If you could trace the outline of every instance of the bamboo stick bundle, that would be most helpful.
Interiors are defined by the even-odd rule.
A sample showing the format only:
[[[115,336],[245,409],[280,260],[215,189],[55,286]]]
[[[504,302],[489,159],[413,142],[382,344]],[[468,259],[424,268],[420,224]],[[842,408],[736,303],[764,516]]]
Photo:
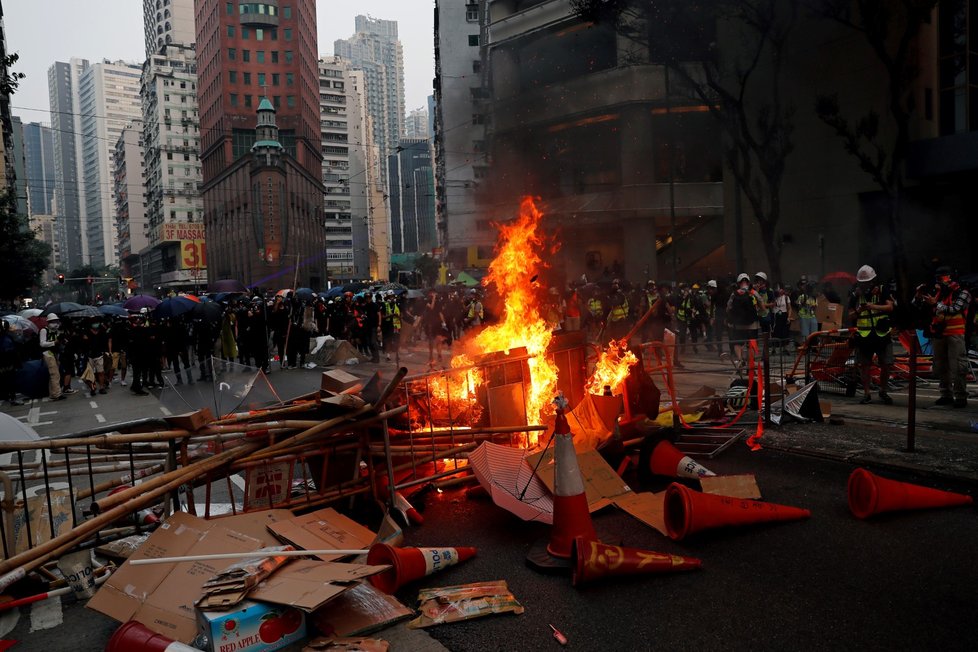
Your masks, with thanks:
[[[108,480],[102,482],[91,487],[76,492],[75,500],[77,501],[85,499],[97,494],[113,489],[118,486],[131,483],[136,479],[141,479],[160,472],[164,470],[165,464],[159,464],[140,470],[133,474],[121,476]]]
[[[223,417],[209,424],[215,426],[233,424],[281,415],[314,410],[318,408],[318,401],[314,400],[309,400],[282,407],[270,408],[230,414]]]
[[[390,429],[392,440],[400,437],[415,436],[451,436],[462,437],[470,435],[495,434],[515,434],[519,433],[544,431],[549,428],[544,425],[528,425],[526,426],[510,426],[467,428],[463,427],[452,429],[441,427],[436,427],[432,429],[423,428],[412,431]]]

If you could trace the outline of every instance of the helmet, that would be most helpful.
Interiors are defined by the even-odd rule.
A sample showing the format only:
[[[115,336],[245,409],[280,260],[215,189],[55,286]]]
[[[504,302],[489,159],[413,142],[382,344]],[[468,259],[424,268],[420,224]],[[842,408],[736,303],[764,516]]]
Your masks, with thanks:
[[[57,314],[53,313],[50,313],[46,315],[45,319],[49,322],[61,321]]]
[[[647,283],[647,287],[654,287],[656,286],[656,282],[653,280],[648,280]]]
[[[743,281],[749,281],[750,277],[745,273],[740,273],[737,278],[737,282],[739,283]]]
[[[766,282],[768,281],[768,277],[766,273],[762,272],[758,272],[755,274],[755,278],[759,278]]]
[[[701,289],[700,288],[700,286],[698,283],[694,283],[692,286],[692,289],[697,290]]]
[[[711,280],[706,284],[711,288],[716,288],[718,287],[717,282],[716,280]]]
[[[856,278],[858,282],[867,282],[871,281],[875,279],[877,275],[875,271],[871,266],[867,265],[863,265],[857,272]]]
[[[148,308],[146,307],[144,307],[139,310],[139,314],[143,315],[147,315],[149,312]]]
[[[950,266],[944,265],[939,267],[935,271],[935,276],[953,276],[953,270]]]

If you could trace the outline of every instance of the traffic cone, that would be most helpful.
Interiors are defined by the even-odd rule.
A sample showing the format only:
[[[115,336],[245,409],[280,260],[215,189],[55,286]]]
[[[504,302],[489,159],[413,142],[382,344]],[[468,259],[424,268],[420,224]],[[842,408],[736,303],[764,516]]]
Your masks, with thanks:
[[[468,560],[476,554],[476,547],[430,548],[417,548],[413,547],[399,548],[378,542],[371,547],[367,557],[367,565],[391,565],[390,569],[368,577],[371,583],[385,593],[392,594],[404,585],[455,564]]]
[[[105,652],[201,652],[199,648],[191,647],[154,632],[137,621],[128,621],[116,630],[106,645]]]
[[[610,545],[594,540],[588,541],[581,537],[576,537],[573,544],[575,563],[572,574],[572,582],[575,586],[607,576],[620,575],[664,573],[694,570],[701,568],[701,560],[697,559],[631,548]]]
[[[707,476],[717,475],[696,462],[676,448],[670,441],[662,440],[654,447],[650,461],[650,468],[653,474],[664,476],[696,479]]]
[[[668,536],[674,540],[681,540],[689,535],[702,530],[726,526],[775,521],[786,521],[810,518],[810,510],[759,501],[703,493],[695,491],[677,483],[673,483],[667,488],[664,505],[664,518]]]
[[[849,477],[847,489],[849,508],[855,517],[865,519],[876,514],[894,511],[966,505],[974,503],[972,496],[892,480],[880,477],[862,468],[857,468]]]
[[[556,415],[554,463],[555,467],[553,525],[546,550],[552,556],[564,559],[570,559],[572,554],[572,545],[575,538],[580,537],[586,540],[596,540],[597,536],[591,518],[582,478],[569,426],[562,408],[558,408]]]
[[[132,518],[139,526],[145,526],[155,524],[159,522],[159,519],[151,509],[146,508],[138,511],[132,514]],[[126,490],[132,487],[132,485],[126,484],[117,487],[108,493],[111,495]],[[121,521],[126,519],[120,519]]]

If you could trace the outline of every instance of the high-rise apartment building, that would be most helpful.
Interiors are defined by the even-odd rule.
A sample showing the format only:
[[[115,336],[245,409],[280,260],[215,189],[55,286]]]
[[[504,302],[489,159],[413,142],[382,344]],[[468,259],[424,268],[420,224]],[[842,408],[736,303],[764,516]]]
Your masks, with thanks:
[[[429,126],[429,115],[427,107],[420,107],[410,111],[405,120],[405,124],[404,137],[408,139],[426,139],[430,137]]]
[[[128,277],[140,277],[139,262],[139,252],[148,245],[148,227],[146,219],[146,205],[143,180],[144,155],[141,143],[143,128],[143,120],[135,120],[124,128],[114,148],[113,165],[113,184],[119,257],[122,274]]]
[[[194,18],[194,0],[143,0],[144,33],[145,49],[147,59],[154,54],[160,52],[164,46],[171,44],[193,45],[195,37]]]
[[[402,139],[397,152],[388,158],[390,220],[391,226],[391,254],[418,253],[431,253],[438,243],[435,222],[434,185],[430,146],[427,139]]]
[[[36,122],[23,125],[25,152],[26,174],[29,215],[53,215],[56,177],[55,166],[54,132],[50,127]]]
[[[48,70],[48,87],[55,156],[55,237],[59,244],[65,271],[74,270],[89,262],[87,239],[83,237],[87,217],[85,208],[82,161],[82,138],[79,87],[82,74],[89,66],[88,60],[72,58],[67,62],[55,62]]]
[[[8,187],[13,194],[15,213],[22,216],[28,216],[27,187],[27,180],[25,162],[25,155],[23,121],[19,116],[11,116],[10,122],[11,126],[10,142],[11,147],[8,153],[7,161],[12,171],[12,176]]]
[[[82,148],[81,152],[86,213],[86,227],[84,235],[88,243],[88,262],[95,266],[118,265],[118,232],[116,227],[115,204],[112,191],[114,174],[114,148],[124,128],[142,115],[139,96],[140,66],[122,61],[103,61],[91,65],[81,74],[79,82],[79,106],[81,117]]]
[[[149,57],[143,67],[140,93],[142,100],[144,130],[142,139],[145,159],[146,217],[148,232],[148,248],[137,250],[140,254],[141,285],[155,287],[190,287],[201,282],[205,273],[206,246],[203,240],[203,204],[199,189],[202,179],[200,152],[200,133],[197,97],[197,61],[194,49],[187,45],[170,44]],[[186,265],[184,253],[187,260],[197,259],[197,265]]]
[[[324,262],[322,161],[315,0],[252,3],[197,0],[195,17],[203,184],[204,220],[211,237],[208,253],[208,279],[235,278],[255,285],[280,287],[291,282],[289,266],[298,265],[300,278],[311,288],[322,285],[325,275]],[[268,130],[275,127],[275,156],[270,158],[257,132]],[[256,125],[256,110],[261,107],[257,120],[272,120]],[[253,148],[263,154],[256,157]]]
[[[367,111],[373,123],[375,153],[381,163],[383,184],[387,182],[386,170],[383,162],[393,152],[404,133],[404,120],[405,112],[403,50],[398,37],[397,22],[358,15],[355,19],[356,32],[350,39],[342,39],[334,41],[334,54],[350,61],[353,68],[365,72]]]
[[[325,190],[324,222],[325,226],[326,266],[331,282],[355,279],[352,215],[351,183],[360,186],[365,182],[361,177],[351,182],[351,157],[359,154],[355,150],[364,146],[350,139],[351,125],[355,126],[358,122],[355,112],[359,109],[355,98],[349,96],[355,83],[351,81],[350,63],[339,57],[322,57],[319,61],[319,92],[323,162],[322,177]]]

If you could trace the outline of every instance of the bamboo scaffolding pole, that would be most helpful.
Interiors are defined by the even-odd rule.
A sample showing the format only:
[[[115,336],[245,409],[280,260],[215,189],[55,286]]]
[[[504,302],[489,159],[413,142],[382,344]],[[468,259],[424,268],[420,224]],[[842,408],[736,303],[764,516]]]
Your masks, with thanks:
[[[250,552],[229,553],[153,558],[149,559],[129,560],[131,566],[170,563],[177,563],[216,560],[263,558],[270,557],[294,557],[328,555],[344,556],[368,554],[369,550],[365,549],[359,550],[353,549],[326,549],[322,550],[257,550]]]
[[[230,414],[218,419],[210,424],[216,426],[233,424],[281,415],[314,410],[319,407],[318,401],[312,400],[290,405],[284,407],[263,409]]]
[[[549,429],[544,425],[529,425],[527,426],[511,426],[468,428],[458,428],[452,429],[445,427],[437,427],[433,430],[426,430],[407,431],[391,429],[391,439],[395,440],[400,437],[412,436],[416,437],[420,435],[429,436],[446,436],[453,435],[457,437],[463,437],[469,435],[498,434],[509,434],[544,431]]]
[[[46,478],[61,478],[70,476],[74,477],[85,476],[88,472],[88,467],[83,470],[80,469],[70,474],[67,469],[49,470],[46,475],[42,472],[37,472],[26,474],[17,477],[21,481],[29,481],[42,480]],[[144,462],[134,464],[132,468],[128,462],[121,462],[112,465],[96,466],[92,467],[91,471],[93,475],[129,470],[131,468],[138,470],[150,468],[156,465],[152,462]]]
[[[161,496],[200,475],[216,469],[230,461],[242,451],[234,450],[219,454],[183,469],[179,472],[172,472],[163,477],[171,476],[165,482],[156,484],[152,489],[145,488],[145,483],[138,488],[141,493],[120,504],[77,526],[71,530],[36,547],[0,562],[0,592],[52,558],[56,557],[73,548],[104,526],[156,501]],[[247,446],[254,451],[260,444],[254,443]],[[128,492],[120,492],[117,496]]]
[[[160,472],[164,470],[165,464],[158,464],[136,472],[135,474],[122,476],[102,482],[92,487],[76,492],[75,501],[82,500],[124,484],[132,483],[136,479],[141,479]]]
[[[479,481],[478,480],[475,475],[470,473],[462,477],[455,478],[451,478],[432,483],[436,489],[444,489],[449,488],[463,484],[467,484]],[[459,468],[459,473],[468,472],[472,470],[468,467]]]

